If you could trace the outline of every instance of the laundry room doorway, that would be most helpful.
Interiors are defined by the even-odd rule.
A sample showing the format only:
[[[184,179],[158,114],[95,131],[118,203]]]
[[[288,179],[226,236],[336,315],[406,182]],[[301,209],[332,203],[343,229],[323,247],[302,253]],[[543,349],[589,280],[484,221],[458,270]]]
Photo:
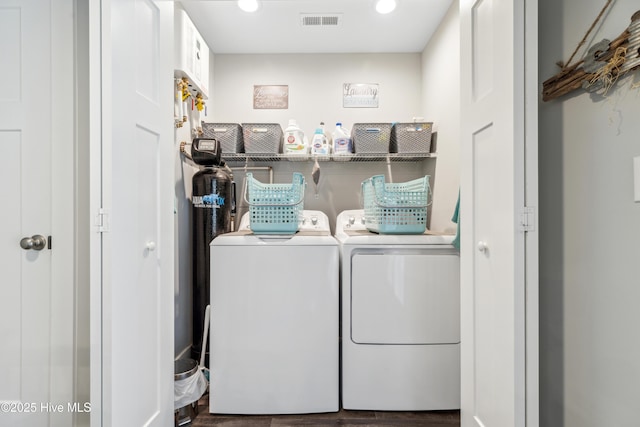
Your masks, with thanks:
[[[530,82],[535,80],[536,67],[528,53],[538,52],[528,44],[536,39],[536,2],[516,3],[501,0],[473,2],[461,1],[463,50],[461,215],[462,221],[463,380],[462,411],[464,426],[508,427],[537,425],[537,346],[536,259],[535,211],[530,215],[528,208],[535,207],[537,196],[535,155],[536,119],[530,116],[537,108],[536,87],[531,93]],[[136,60],[135,53],[145,53],[137,59],[153,61],[152,50],[137,51],[135,43],[125,43],[140,25],[112,12],[107,6],[117,4],[127,7],[136,2],[140,8],[124,16],[137,17],[136,13],[150,10],[153,19],[155,7],[171,2],[104,0],[102,6],[106,12],[96,23],[103,23],[105,40],[98,40],[98,45],[114,51],[103,52],[104,66],[97,78],[114,90],[120,82],[128,92],[105,92],[109,98],[103,102],[102,137],[121,146],[103,147],[103,166],[114,175],[104,178],[106,201],[101,214],[107,241],[104,249],[103,294],[92,305],[92,327],[103,357],[93,368],[92,373],[102,395],[100,412],[95,413],[96,425],[118,424],[117,419],[128,420],[127,404],[158,390],[155,383],[137,382],[141,389],[123,387],[132,383],[130,377],[143,367],[148,378],[165,378],[165,369],[156,370],[160,377],[151,377],[154,368],[167,365],[166,360],[143,365],[150,359],[140,355],[141,365],[129,366],[130,360],[124,357],[138,345],[147,354],[171,356],[171,348],[164,342],[137,342],[145,318],[163,312],[169,325],[155,325],[162,334],[152,336],[173,339],[171,293],[173,272],[163,258],[172,255],[170,236],[127,234],[123,232],[120,207],[126,206],[136,184],[154,188],[172,188],[164,181],[172,167],[163,167],[165,159],[151,137],[162,133],[156,130],[154,119],[144,119],[133,126],[141,142],[161,163],[139,162],[139,175],[124,175],[141,145],[125,144],[131,140],[117,138],[116,130],[139,119],[126,115],[130,112],[142,114],[142,99],[136,98],[126,79],[115,79],[116,67],[127,66]],[[142,192],[151,199],[132,199],[144,203],[141,209],[125,210],[145,218],[166,221],[168,217],[156,217],[152,207],[166,208],[166,199],[153,198],[173,194]],[[121,267],[134,270],[137,262],[153,266],[143,271],[144,281],[128,289],[120,288]],[[160,299],[134,299],[143,288],[163,291]],[[145,401],[136,417],[153,416],[157,401]],[[157,37],[145,41],[156,47],[164,26],[148,28]],[[164,409],[154,420],[168,421],[170,403],[163,399]],[[131,313],[140,306],[144,310],[135,317]],[[150,79],[139,82],[149,90]],[[130,28],[117,38],[117,29]],[[173,231],[171,225],[154,230]],[[135,83],[136,72],[128,74]],[[125,55],[127,48],[135,55]]]

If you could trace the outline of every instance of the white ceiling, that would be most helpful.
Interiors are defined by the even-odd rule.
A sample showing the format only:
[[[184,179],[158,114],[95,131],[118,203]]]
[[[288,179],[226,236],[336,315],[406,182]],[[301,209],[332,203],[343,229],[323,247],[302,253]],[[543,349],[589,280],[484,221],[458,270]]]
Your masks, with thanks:
[[[245,13],[238,8],[235,0],[182,0],[182,5],[214,54],[234,53],[394,53],[421,52],[437,27],[451,4],[453,0],[398,0],[398,6],[394,12],[382,16],[374,10],[374,0],[262,0],[261,8],[256,13]],[[339,15],[339,26],[301,26],[301,13]]]

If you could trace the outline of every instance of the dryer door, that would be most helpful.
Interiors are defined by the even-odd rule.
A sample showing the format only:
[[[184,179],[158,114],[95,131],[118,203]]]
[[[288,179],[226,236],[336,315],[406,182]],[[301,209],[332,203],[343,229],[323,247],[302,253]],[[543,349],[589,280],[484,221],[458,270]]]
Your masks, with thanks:
[[[460,342],[460,303],[459,256],[455,251],[443,249],[401,250],[396,249],[387,251],[365,250],[355,252],[352,257],[351,322],[351,339],[357,344],[451,344]]]

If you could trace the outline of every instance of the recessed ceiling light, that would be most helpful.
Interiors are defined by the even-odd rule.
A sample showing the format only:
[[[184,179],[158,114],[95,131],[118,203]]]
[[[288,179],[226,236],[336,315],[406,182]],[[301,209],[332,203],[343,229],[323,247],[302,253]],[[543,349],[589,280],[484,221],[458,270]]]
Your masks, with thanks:
[[[381,14],[386,14],[392,12],[396,7],[396,0],[378,0],[376,3],[376,11]]]
[[[242,10],[246,12],[253,12],[257,11],[259,7],[259,3],[258,0],[238,0],[238,7]]]

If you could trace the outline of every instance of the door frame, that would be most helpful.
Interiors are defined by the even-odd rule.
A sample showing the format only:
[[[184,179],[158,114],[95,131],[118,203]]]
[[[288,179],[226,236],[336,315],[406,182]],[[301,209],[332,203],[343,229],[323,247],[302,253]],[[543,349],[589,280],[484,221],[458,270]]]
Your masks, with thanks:
[[[69,206],[75,206],[75,146],[77,138],[75,133],[77,101],[73,79],[75,63],[74,34],[74,0],[51,0],[51,6],[51,112],[51,235],[51,285],[50,300],[51,308],[50,331],[50,368],[49,389],[52,402],[76,402],[75,380],[77,375],[74,353],[76,348],[75,297],[77,286],[82,286],[75,278],[75,245],[76,237],[75,220],[77,212],[73,209],[69,215]],[[52,425],[71,425],[74,414],[68,411],[51,418]]]
[[[525,163],[524,202],[525,206],[533,208],[534,214],[529,225],[531,229],[525,233],[525,390],[526,394],[525,403],[526,423],[527,427],[537,427],[539,423],[539,270],[539,260],[538,169],[538,107],[539,103],[538,64],[538,0],[525,0],[524,44],[525,48],[524,66],[525,80],[525,151],[524,155]],[[534,36],[530,36],[532,28]]]
[[[102,215],[102,168],[104,128],[108,132],[107,123],[103,123],[103,116],[109,114],[109,91],[105,89],[103,95],[103,81],[109,81],[109,58],[103,58],[110,50],[102,43],[108,43],[108,39],[103,40],[102,29],[110,22],[107,8],[103,0],[89,2],[87,15],[88,21],[88,37],[89,97],[90,101],[89,122],[89,219],[91,226],[89,231],[90,273],[89,271],[90,289],[89,295],[90,313],[90,385],[91,407],[90,426],[99,427],[103,425],[103,409],[105,405],[103,401],[103,365],[102,344],[103,336],[102,325],[103,243],[102,234],[104,230],[108,230],[108,219]]]

